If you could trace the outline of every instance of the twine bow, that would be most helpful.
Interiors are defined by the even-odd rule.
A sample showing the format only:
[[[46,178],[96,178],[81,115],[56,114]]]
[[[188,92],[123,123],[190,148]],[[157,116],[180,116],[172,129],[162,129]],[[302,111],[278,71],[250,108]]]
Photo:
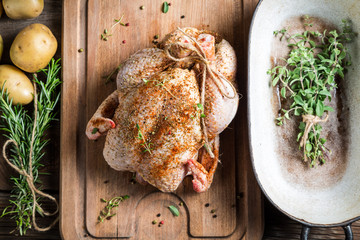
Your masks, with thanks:
[[[164,50],[167,57],[172,60],[176,62],[184,62],[189,60],[201,62],[203,66],[202,80],[201,87],[201,95],[202,113],[204,113],[205,103],[205,88],[207,76],[208,73],[211,79],[212,79],[222,95],[229,99],[233,99],[237,96],[237,92],[235,88],[231,82],[227,79],[219,72],[213,70],[207,57],[204,51],[200,45],[197,40],[192,37],[179,27],[178,30],[191,40],[191,41],[195,43],[195,46],[191,44],[178,42],[167,45]],[[177,58],[171,55],[169,50],[172,46],[176,46],[193,51],[196,54],[180,58]],[[209,154],[211,158],[215,157],[211,149],[211,145],[209,143],[207,130],[204,118],[201,118],[201,122],[203,129],[206,147],[205,147]],[[231,87],[232,91],[232,96],[224,89],[226,88],[225,83],[226,83]]]
[[[324,119],[321,119],[320,117],[313,115],[302,115],[303,122],[306,123],[304,134],[301,139],[300,143],[300,147],[303,147],[304,151],[304,161],[307,162],[308,160],[307,156],[306,155],[306,141],[307,143],[309,133],[312,128],[315,133],[314,125],[316,125],[317,123],[326,122],[328,119],[329,117],[328,113]]]
[[[46,216],[52,216],[58,213],[59,207],[57,200],[52,196],[41,191],[41,190],[37,189],[35,185],[34,180],[32,169],[32,160],[33,146],[36,129],[37,115],[37,100],[36,85],[34,82],[34,124],[32,132],[32,136],[30,146],[29,161],[29,165],[28,172],[25,170],[23,162],[19,154],[21,169],[12,163],[8,158],[6,152],[7,146],[10,144],[14,144],[18,152],[19,147],[16,141],[12,140],[7,140],[3,146],[3,156],[6,161],[12,168],[25,177],[31,192],[33,198],[32,217],[32,221],[34,229],[41,232],[50,230],[59,220],[59,216],[47,227],[43,228],[39,227],[36,222],[36,208],[43,214]],[[40,195],[53,201],[56,205],[56,209],[52,214],[44,210],[37,201],[36,194]]]

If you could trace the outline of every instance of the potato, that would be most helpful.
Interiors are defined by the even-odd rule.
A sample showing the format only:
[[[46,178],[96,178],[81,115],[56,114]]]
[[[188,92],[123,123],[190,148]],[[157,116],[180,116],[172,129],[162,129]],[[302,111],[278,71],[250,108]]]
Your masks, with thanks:
[[[42,13],[44,6],[44,1],[42,0],[2,0],[4,9],[7,16],[12,19],[29,19],[34,18],[38,16]]]
[[[0,34],[0,61],[2,56],[3,50],[3,40]]]
[[[47,66],[49,62],[56,52],[57,48],[57,41],[52,33],[49,28],[42,24],[35,23],[37,24],[32,24],[26,27],[18,33],[11,46],[10,51],[10,57],[13,63],[19,68],[27,72],[35,72]]]
[[[24,105],[29,103],[33,100],[34,88],[30,80],[22,71],[15,67],[10,65],[0,65],[0,88],[4,87],[7,91],[9,95],[9,97],[13,99],[13,104],[20,104]]]

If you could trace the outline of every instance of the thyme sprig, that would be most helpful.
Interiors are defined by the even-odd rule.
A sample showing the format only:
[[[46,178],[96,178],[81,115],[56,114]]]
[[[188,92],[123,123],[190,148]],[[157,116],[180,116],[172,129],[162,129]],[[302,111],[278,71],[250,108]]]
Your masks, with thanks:
[[[205,118],[206,116],[204,112],[204,108],[202,104],[200,103],[196,103],[198,104],[194,105],[195,113],[195,115],[193,115],[189,116],[193,119],[194,118],[198,118],[200,114],[200,118]]]
[[[44,173],[38,170],[45,165],[41,164],[41,160],[45,154],[44,150],[45,146],[49,143],[49,139],[45,139],[46,131],[50,127],[50,123],[56,119],[57,112],[55,109],[60,97],[60,93],[58,87],[61,82],[58,76],[60,69],[60,59],[56,61],[52,59],[47,68],[39,71],[47,77],[44,82],[39,80],[36,74],[33,75],[35,82],[40,90],[37,95],[38,103],[37,111],[36,132],[33,143],[32,166],[32,172],[34,180],[34,184],[40,184],[39,175]],[[1,113],[0,126],[4,136],[8,139],[16,142],[18,147],[11,147],[9,156],[12,163],[21,169],[29,170],[29,163],[30,145],[32,138],[32,132],[34,124],[33,113],[29,113],[22,105],[13,105],[5,88],[1,88],[0,99],[0,109]],[[24,235],[28,229],[32,228],[32,221],[33,197],[25,176],[21,175],[17,176],[12,176],[11,180],[14,184],[9,201],[10,205],[3,210],[1,217],[7,215],[11,215],[11,219],[15,220],[17,225],[16,229],[19,231],[20,235]],[[37,207],[36,209],[39,214],[43,216],[41,209]],[[40,196],[36,202],[41,202]]]
[[[309,17],[305,16],[304,32],[291,35],[284,29],[277,31],[273,31],[275,36],[281,35],[279,40],[286,39],[291,50],[287,59],[283,59],[284,64],[276,66],[267,72],[271,77],[273,87],[280,86],[280,94],[282,98],[288,98],[291,104],[289,109],[281,109],[282,113],[277,119],[277,125],[282,125],[290,118],[290,114],[303,117],[303,122],[300,123],[297,139],[304,153],[304,161],[310,160],[310,167],[314,167],[316,163],[323,164],[328,157],[327,153],[331,151],[325,147],[326,139],[321,137],[322,126],[318,123],[327,121],[328,113],[335,110],[326,104],[325,100],[331,101],[332,91],[337,88],[335,77],[343,79],[347,66],[351,65],[350,57],[348,50],[345,46],[355,35],[352,31],[349,21],[343,20],[343,31],[339,33],[335,30],[321,32],[308,30],[307,27],[313,27]],[[324,120],[324,114],[326,114],[326,118]]]
[[[177,98],[165,85],[165,83],[169,80],[165,79],[160,80],[156,79],[147,79],[143,78],[142,81],[143,81],[145,85],[146,84],[150,82],[154,82],[156,83],[155,86],[158,86],[164,88],[172,97]]]
[[[112,31],[115,26],[119,24],[122,26],[126,26],[126,24],[122,22],[122,20],[124,16],[124,14],[118,19],[114,19],[114,23],[111,27],[109,31],[106,27],[101,35],[101,40],[106,41],[108,41],[108,38],[112,36]]]
[[[144,142],[140,144],[144,149],[143,153],[144,152],[145,153],[146,152],[150,152],[148,153],[152,154],[151,150],[151,145],[154,145],[149,141],[147,141],[143,135],[139,125],[136,122],[136,127],[138,131],[138,136],[136,137]]]
[[[109,220],[114,216],[117,214],[112,212],[114,211],[112,210],[117,209],[117,208],[120,204],[122,202],[129,198],[128,194],[123,196],[114,197],[108,201],[103,198],[99,199],[101,200],[101,202],[107,203],[107,204],[102,211],[101,209],[100,215],[98,217],[98,222],[100,223],[104,222],[105,219]]]
[[[113,81],[114,81],[113,76],[115,73],[118,73],[122,66],[122,64],[118,65],[108,76],[107,75],[105,81],[105,85]]]

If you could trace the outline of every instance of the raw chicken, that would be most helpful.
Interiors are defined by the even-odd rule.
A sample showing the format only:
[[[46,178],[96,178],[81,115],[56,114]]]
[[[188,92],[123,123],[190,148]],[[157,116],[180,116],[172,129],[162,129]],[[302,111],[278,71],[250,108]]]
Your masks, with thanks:
[[[170,192],[175,191],[186,175],[193,175],[193,187],[196,192],[206,191],[211,185],[218,161],[219,153],[219,135],[228,125],[235,115],[238,104],[238,95],[235,87],[236,57],[233,49],[227,41],[210,32],[200,31],[194,28],[186,28],[177,30],[166,36],[158,48],[144,49],[136,53],[123,63],[117,77],[117,89],[100,106],[88,123],[86,131],[88,138],[94,140],[107,132],[106,140],[103,153],[105,159],[111,167],[117,170],[136,172],[138,181],[149,183],[164,192]]]

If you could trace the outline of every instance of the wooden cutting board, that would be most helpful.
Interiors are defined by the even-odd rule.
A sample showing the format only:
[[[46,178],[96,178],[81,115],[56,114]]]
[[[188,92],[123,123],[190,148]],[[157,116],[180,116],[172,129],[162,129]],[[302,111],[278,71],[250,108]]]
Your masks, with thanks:
[[[64,0],[63,15],[63,74],[61,136],[61,231],[64,239],[103,239],[118,238],[141,239],[191,239],[195,238],[260,239],[263,231],[261,194],[253,175],[249,157],[246,115],[246,96],[241,99],[237,117],[226,131],[221,134],[221,163],[218,168],[212,186],[206,193],[198,194],[192,190],[191,177],[187,177],[175,193],[162,193],[149,185],[131,184],[131,173],[115,171],[108,166],[102,155],[104,138],[94,142],[87,139],[84,133],[87,122],[100,104],[116,87],[114,81],[106,85],[106,77],[123,61],[140,49],[153,46],[152,42],[154,35],[164,36],[178,27],[189,26],[218,32],[234,46],[238,57],[238,71],[237,78],[240,93],[246,95],[246,79],[247,37],[251,16],[257,1],[243,0],[191,0],[173,1],[167,13],[162,12],[163,1],[125,0],[82,0],[75,4],[69,0]],[[121,203],[116,211],[116,215],[103,223],[98,223],[98,216],[106,204],[100,201],[101,197],[106,199],[129,194],[129,199]],[[169,205],[177,206],[181,215],[175,218],[168,209]],[[119,19],[123,15],[122,22],[130,24],[126,27],[118,25],[111,29],[115,19]],[[103,41],[100,36],[105,30],[112,34],[107,41]],[[164,221],[164,225],[152,224],[153,220]],[[139,6],[145,6],[142,11]],[[81,47],[85,51],[78,51]]]

